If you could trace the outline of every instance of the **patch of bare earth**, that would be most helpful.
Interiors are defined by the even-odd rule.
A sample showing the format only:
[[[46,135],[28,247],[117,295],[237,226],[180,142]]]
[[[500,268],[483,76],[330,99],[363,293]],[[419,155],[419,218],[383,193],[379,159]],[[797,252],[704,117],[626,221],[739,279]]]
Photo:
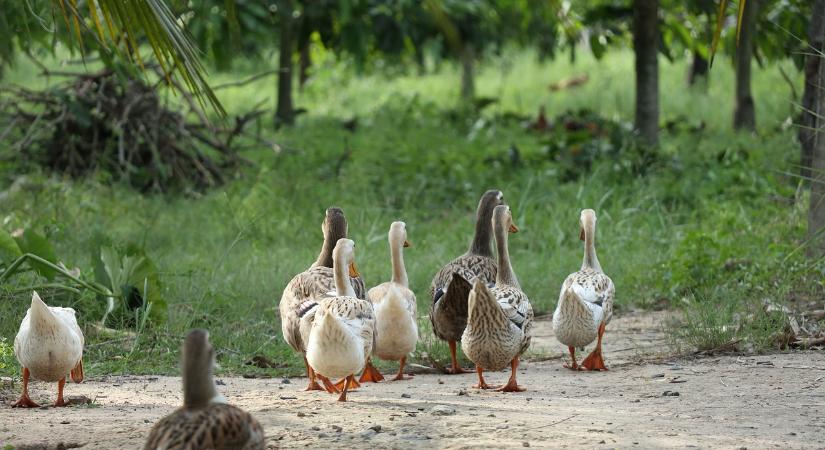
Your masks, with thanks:
[[[510,394],[472,389],[476,375],[417,375],[413,380],[366,385],[350,395],[350,403],[338,403],[329,393],[303,392],[306,380],[219,378],[219,389],[229,401],[253,413],[265,428],[270,448],[517,448],[529,446],[535,448],[822,448],[825,425],[825,355],[820,352],[799,352],[748,357],[730,356],[691,359],[668,357],[662,326],[666,313],[630,313],[617,318],[609,325],[605,340],[605,358],[612,371],[599,373],[573,372],[563,368],[559,357],[522,363],[518,381],[529,390],[524,393]],[[57,449],[59,444],[83,445],[82,449],[139,449],[152,424],[181,404],[179,377],[109,376],[66,387],[68,395],[84,395],[94,400],[93,406],[23,410],[0,406],[0,443],[21,447]],[[549,322],[538,323],[533,348],[559,356],[567,353],[553,338]],[[33,399],[45,403],[54,400],[54,386],[34,382]],[[507,372],[489,373],[488,382],[505,382]]]

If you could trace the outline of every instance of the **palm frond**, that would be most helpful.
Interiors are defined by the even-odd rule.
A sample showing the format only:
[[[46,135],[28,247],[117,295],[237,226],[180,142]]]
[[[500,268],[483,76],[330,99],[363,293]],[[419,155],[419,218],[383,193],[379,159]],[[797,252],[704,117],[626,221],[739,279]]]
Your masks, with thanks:
[[[113,52],[137,64],[145,70],[139,47],[141,38],[145,38],[164,74],[167,83],[173,87],[182,86],[197,99],[202,109],[208,105],[222,117],[226,114],[223,107],[206,80],[206,71],[199,58],[199,52],[180,22],[170,9],[164,0],[138,0],[134,1],[112,0],[88,0],[82,3],[75,0],[52,0],[63,14],[67,29],[74,31],[76,41],[82,50],[82,38],[81,27],[93,31],[92,35],[106,51]],[[183,83],[172,83],[172,77],[178,77]]]

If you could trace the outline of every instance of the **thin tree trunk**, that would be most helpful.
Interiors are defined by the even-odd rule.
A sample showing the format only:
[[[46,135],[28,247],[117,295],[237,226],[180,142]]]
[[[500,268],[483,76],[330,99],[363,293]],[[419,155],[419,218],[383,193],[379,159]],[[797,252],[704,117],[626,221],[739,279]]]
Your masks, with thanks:
[[[805,67],[805,82],[802,100],[802,109],[800,115],[800,125],[798,133],[798,137],[801,145],[800,174],[804,179],[810,177],[815,133],[814,129],[816,121],[816,115],[825,112],[816,108],[817,91],[823,88],[815,83],[819,69],[823,62],[823,57],[821,53],[825,48],[825,0],[815,0],[808,31],[808,46]]]
[[[280,3],[280,24],[281,28],[280,37],[279,66],[279,73],[277,85],[278,93],[276,113],[276,124],[281,124],[290,125],[294,123],[294,115],[292,99],[292,83],[293,61],[292,61],[294,46],[293,41],[293,9],[292,0],[282,0]]]
[[[302,47],[300,51],[299,78],[299,89],[302,90],[305,84],[309,77],[309,70],[312,65],[310,50],[310,41],[308,38],[305,43]]]
[[[461,59],[462,72],[461,83],[461,98],[466,101],[472,101],[475,97],[474,74],[474,67],[475,53],[473,45],[469,43],[465,43],[462,48],[460,57]]]
[[[701,55],[698,51],[694,51],[691,65],[688,77],[688,85],[693,86],[701,82],[706,88],[707,86],[709,64],[707,59]]]
[[[825,237],[822,230],[825,226],[825,118],[821,115],[817,115],[813,117],[813,131],[811,186],[808,227],[809,240],[808,255],[814,258],[820,258],[825,256]],[[825,64],[819,64],[814,81],[815,98],[814,103],[815,111],[825,111]]]
[[[747,0],[741,23],[741,32],[735,58],[735,78],[736,82],[735,97],[735,107],[733,123],[734,128],[738,130],[742,129],[754,131],[756,125],[754,100],[751,91],[751,66],[753,53],[755,28],[760,0]]]
[[[657,56],[658,38],[658,0],[634,0],[633,13],[633,43],[635,55],[636,93],[635,127],[642,140],[650,145],[658,144],[659,116],[658,61]]]

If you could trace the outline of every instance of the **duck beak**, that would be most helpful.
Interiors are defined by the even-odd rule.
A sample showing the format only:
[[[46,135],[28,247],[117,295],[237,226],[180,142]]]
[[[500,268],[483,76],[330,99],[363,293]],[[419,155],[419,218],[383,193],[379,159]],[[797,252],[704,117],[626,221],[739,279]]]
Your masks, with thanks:
[[[517,233],[519,230],[517,226],[516,225],[511,223],[509,226],[508,232],[511,233]]]
[[[403,246],[404,248],[411,247],[412,245],[409,241],[405,239],[405,242],[404,240]]]
[[[580,228],[580,240],[583,241],[585,240],[585,233],[584,228]]]
[[[352,278],[356,278],[360,276],[354,261],[349,264],[349,276]]]

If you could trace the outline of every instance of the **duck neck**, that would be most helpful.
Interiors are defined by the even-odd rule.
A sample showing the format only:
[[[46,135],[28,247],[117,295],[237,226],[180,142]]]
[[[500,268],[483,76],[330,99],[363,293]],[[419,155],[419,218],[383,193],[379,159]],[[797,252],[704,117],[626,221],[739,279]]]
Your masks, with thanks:
[[[408,287],[408,279],[403,257],[403,243],[399,243],[397,240],[390,243],[391,254],[392,274],[392,282],[397,283],[405,287]]]
[[[347,236],[347,224],[342,218],[340,219],[331,220],[326,231],[321,251],[316,261],[315,266],[333,267],[334,261],[333,254],[333,250],[339,239],[346,238]]]
[[[482,256],[492,257],[491,240],[492,226],[491,222],[493,209],[492,208],[480,206],[477,215],[476,227],[475,232],[469,251],[469,253]]]
[[[511,265],[508,246],[508,230],[502,227],[497,227],[495,231],[496,244],[497,248],[498,259],[497,266],[496,284],[503,284],[521,288]]]
[[[347,263],[344,261],[335,261],[333,268],[334,280],[337,296],[345,296],[356,297],[356,294],[350,280]]]
[[[590,269],[601,272],[602,270],[596,254],[595,245],[595,226],[591,223],[585,225],[584,257],[583,258],[582,270],[586,269]]]
[[[205,407],[214,399],[219,395],[215,387],[211,365],[211,363],[205,372],[201,366],[193,361],[187,359],[188,357],[184,355],[183,383],[184,407],[188,409],[195,409]]]

